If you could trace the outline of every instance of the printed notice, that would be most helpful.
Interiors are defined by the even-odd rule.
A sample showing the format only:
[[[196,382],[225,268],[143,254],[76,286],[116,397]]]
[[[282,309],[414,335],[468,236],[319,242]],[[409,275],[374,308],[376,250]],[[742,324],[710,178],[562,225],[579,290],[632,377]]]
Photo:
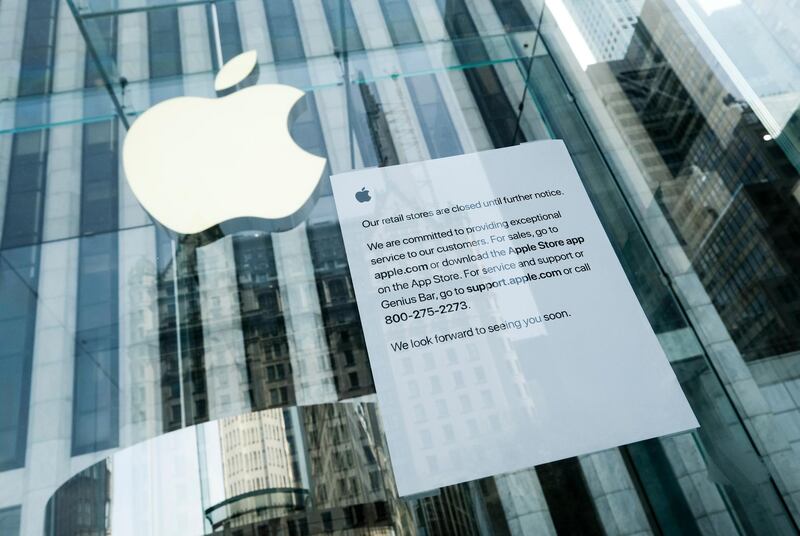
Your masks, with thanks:
[[[579,178],[562,141],[543,141],[507,148],[411,164],[350,172],[332,177],[333,189],[399,494],[406,495],[690,429],[698,425],[664,353],[628,281]]]

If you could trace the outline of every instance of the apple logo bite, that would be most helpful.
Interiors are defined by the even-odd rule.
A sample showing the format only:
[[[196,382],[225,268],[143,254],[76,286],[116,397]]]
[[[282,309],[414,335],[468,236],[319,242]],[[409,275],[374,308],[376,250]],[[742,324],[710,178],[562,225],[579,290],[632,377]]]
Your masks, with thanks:
[[[296,88],[278,84],[264,84],[249,87],[220,98],[178,97],[157,104],[141,115],[130,128],[123,146],[123,165],[127,180],[134,194],[145,210],[167,228],[182,234],[198,233],[218,224],[238,218],[280,219],[293,215],[308,201],[320,181],[325,165],[325,159],[307,152],[295,143],[288,130],[289,113],[305,92]],[[215,91],[223,91],[241,82],[256,66],[256,51],[249,51],[235,57],[225,64],[215,78]]]

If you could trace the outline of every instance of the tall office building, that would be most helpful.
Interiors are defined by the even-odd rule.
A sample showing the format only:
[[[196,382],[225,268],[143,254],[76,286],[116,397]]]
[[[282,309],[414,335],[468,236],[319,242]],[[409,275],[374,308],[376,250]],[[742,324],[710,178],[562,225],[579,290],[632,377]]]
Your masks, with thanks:
[[[0,535],[143,534],[498,534],[793,534],[800,523],[800,383],[797,111],[780,132],[768,132],[762,110],[709,41],[703,20],[691,19],[674,0],[240,0],[213,2],[6,0],[0,8]],[[356,299],[328,178],[332,173],[439,158],[551,138],[563,139],[636,295],[702,426],[698,431],[658,438],[403,498],[397,496],[390,454],[385,441],[361,319]],[[320,186],[301,215],[278,222],[252,221],[232,232],[224,224],[194,235],[174,235],[152,219],[135,199],[122,168],[122,147],[130,125],[152,105],[180,95],[214,98],[213,78],[224,63],[247,49],[258,51],[258,83],[287,83],[307,92],[292,114],[289,130],[300,147],[327,160]],[[449,456],[504,456],[521,446],[502,425],[508,412],[532,412],[535,386],[501,382],[493,371],[472,366],[474,356],[494,355],[498,368],[519,366],[502,344],[477,344],[441,363],[397,359],[392,365],[402,396],[416,401],[415,446],[426,453],[430,471]],[[743,1],[766,20],[754,30],[764,46],[793,52],[796,33],[769,2]],[[475,431],[495,434],[498,449],[477,453],[469,439]],[[586,70],[574,58],[575,30],[595,57]],[[436,390],[461,390],[460,407],[438,404]],[[449,436],[451,450],[436,450],[425,438],[433,431]],[[447,430],[448,416],[458,412],[472,419],[470,428]],[[278,193],[285,177],[269,177]]]
[[[279,410],[267,410],[251,414],[222,420],[220,424],[220,435],[222,443],[223,473],[226,495],[233,496],[269,488],[288,488],[296,486],[295,477],[292,473],[291,454],[287,440],[283,412]]]
[[[332,404],[291,410],[271,409],[221,420],[219,428],[220,456],[225,499],[204,509],[216,534],[239,531],[243,534],[262,534],[321,533],[387,535],[412,533],[413,527],[410,509],[393,493],[393,484],[379,430],[374,429],[374,406],[367,404]],[[209,474],[214,471],[213,461],[206,459]]]
[[[567,8],[587,43],[597,62],[605,62],[622,59],[628,50],[644,0],[607,0],[595,2],[587,2],[583,0],[564,0],[564,4]]]
[[[677,32],[677,24],[662,17],[652,4],[646,6],[626,57],[596,68],[599,80],[609,70],[614,78],[607,86],[610,100],[615,87],[621,89],[627,108],[617,107],[617,121],[638,121],[652,143],[637,148],[636,155],[645,165],[653,192],[698,271],[698,275],[746,360],[791,353],[799,350],[792,293],[799,283],[793,251],[798,244],[794,231],[797,225],[790,192],[800,179],[797,171],[773,141],[763,139],[767,133],[748,106],[728,93],[728,87],[714,78],[712,69],[697,61],[698,55]],[[762,192],[756,205],[753,192]],[[774,206],[762,206],[770,198]]]

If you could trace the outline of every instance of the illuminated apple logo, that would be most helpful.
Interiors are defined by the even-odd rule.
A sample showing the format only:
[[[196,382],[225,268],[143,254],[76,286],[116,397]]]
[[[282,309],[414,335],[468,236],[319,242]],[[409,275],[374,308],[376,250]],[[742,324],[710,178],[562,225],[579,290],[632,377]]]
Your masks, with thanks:
[[[325,159],[307,152],[295,143],[288,130],[289,113],[304,93],[300,90],[286,85],[266,84],[252,86],[220,98],[179,97],[159,103],[140,116],[129,130],[123,147],[123,164],[128,183],[139,202],[156,219],[170,229],[183,234],[198,233],[223,222],[239,218],[281,219],[291,216],[308,201],[320,181],[325,165]],[[248,51],[233,58],[220,70],[215,80],[215,91],[224,91],[241,82],[256,66],[256,51]]]

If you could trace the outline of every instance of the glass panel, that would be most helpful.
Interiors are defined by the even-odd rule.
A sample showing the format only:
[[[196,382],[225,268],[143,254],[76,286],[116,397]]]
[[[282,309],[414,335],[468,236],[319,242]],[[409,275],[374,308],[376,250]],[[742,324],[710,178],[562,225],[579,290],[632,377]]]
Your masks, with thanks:
[[[86,1],[61,5],[76,16],[80,35],[56,36],[57,1],[0,9],[0,23],[9,28],[13,73],[0,88],[0,485],[0,534],[7,525],[25,534],[114,531],[142,533],[185,518],[200,533],[247,525],[257,534],[273,533],[272,519],[280,519],[287,534],[370,526],[409,534],[626,533],[700,534],[795,533],[800,479],[796,461],[800,440],[798,184],[800,114],[792,110],[797,77],[784,60],[792,55],[791,16],[755,0],[711,11],[703,0],[597,1],[530,1],[338,0],[329,2],[230,0],[216,2]],[[548,138],[563,138],[632,285],[702,425],[698,432],[663,438],[433,491],[429,497],[395,498],[376,408],[346,401],[375,392],[327,176],[348,169],[416,161]],[[171,235],[147,216],[125,183],[119,157],[127,126],[156,102],[182,95],[214,98],[213,78],[221,63],[250,48],[259,51],[258,83],[289,83],[309,92],[293,113],[289,129],[299,145],[328,159],[322,183],[304,215],[287,222],[246,222],[193,235]],[[253,474],[226,490],[224,473],[201,470],[225,443],[202,440],[223,419],[271,415],[262,443],[285,485],[266,482],[272,473]],[[208,421],[215,422],[155,439],[183,445],[188,467],[140,450],[124,451],[72,479],[71,469],[161,434]],[[761,19],[744,33],[755,38],[751,56],[730,43],[724,20],[741,29],[742,13]],[[160,489],[179,499],[178,510],[140,501]],[[69,482],[51,499],[47,522],[32,497],[55,493],[56,482]],[[784,47],[765,72],[757,66],[771,46]],[[161,480],[150,484],[141,464],[153,464]],[[126,482],[144,486],[139,496],[123,491]],[[720,45],[742,77],[718,54]],[[170,488],[188,474],[186,489]]]
[[[0,536],[18,536],[20,525],[20,507],[13,507],[0,509]]]
[[[796,190],[798,178],[796,149],[774,138],[793,137],[789,123],[782,134],[774,137],[771,123],[748,89],[750,84],[770,83],[765,79],[744,81],[726,54],[742,56],[742,46],[718,49],[709,35],[722,29],[721,20],[733,21],[745,11],[762,12],[761,3],[653,2],[564,2],[564,9],[554,10],[545,37],[564,77],[579,90],[575,100],[614,170],[634,212],[707,355],[709,371],[720,380],[702,383],[703,397],[692,400],[699,419],[711,410],[699,434],[705,451],[722,470],[733,466],[718,460],[742,457],[736,473],[711,477],[728,490],[728,499],[740,513],[738,521],[746,532],[763,530],[780,510],[794,510],[794,476],[785,479],[777,468],[795,458],[793,425],[796,407],[792,394],[797,376],[792,365],[797,345],[794,290],[797,283],[794,254],[798,247]],[[783,47],[773,32],[758,31],[760,21],[747,28],[759,35],[753,54]],[[765,488],[777,489],[776,500],[755,508],[749,497]],[[784,532],[797,529],[792,518],[783,518],[768,530]],[[722,405],[700,401],[715,392],[731,401]],[[708,19],[693,16],[687,4],[703,5]],[[731,435],[724,424],[736,420],[745,424]],[[747,453],[756,453],[765,464],[750,465]],[[778,77],[796,78],[790,69],[777,69]],[[744,479],[754,483],[749,489],[740,485]],[[686,392],[701,394],[688,384]]]

